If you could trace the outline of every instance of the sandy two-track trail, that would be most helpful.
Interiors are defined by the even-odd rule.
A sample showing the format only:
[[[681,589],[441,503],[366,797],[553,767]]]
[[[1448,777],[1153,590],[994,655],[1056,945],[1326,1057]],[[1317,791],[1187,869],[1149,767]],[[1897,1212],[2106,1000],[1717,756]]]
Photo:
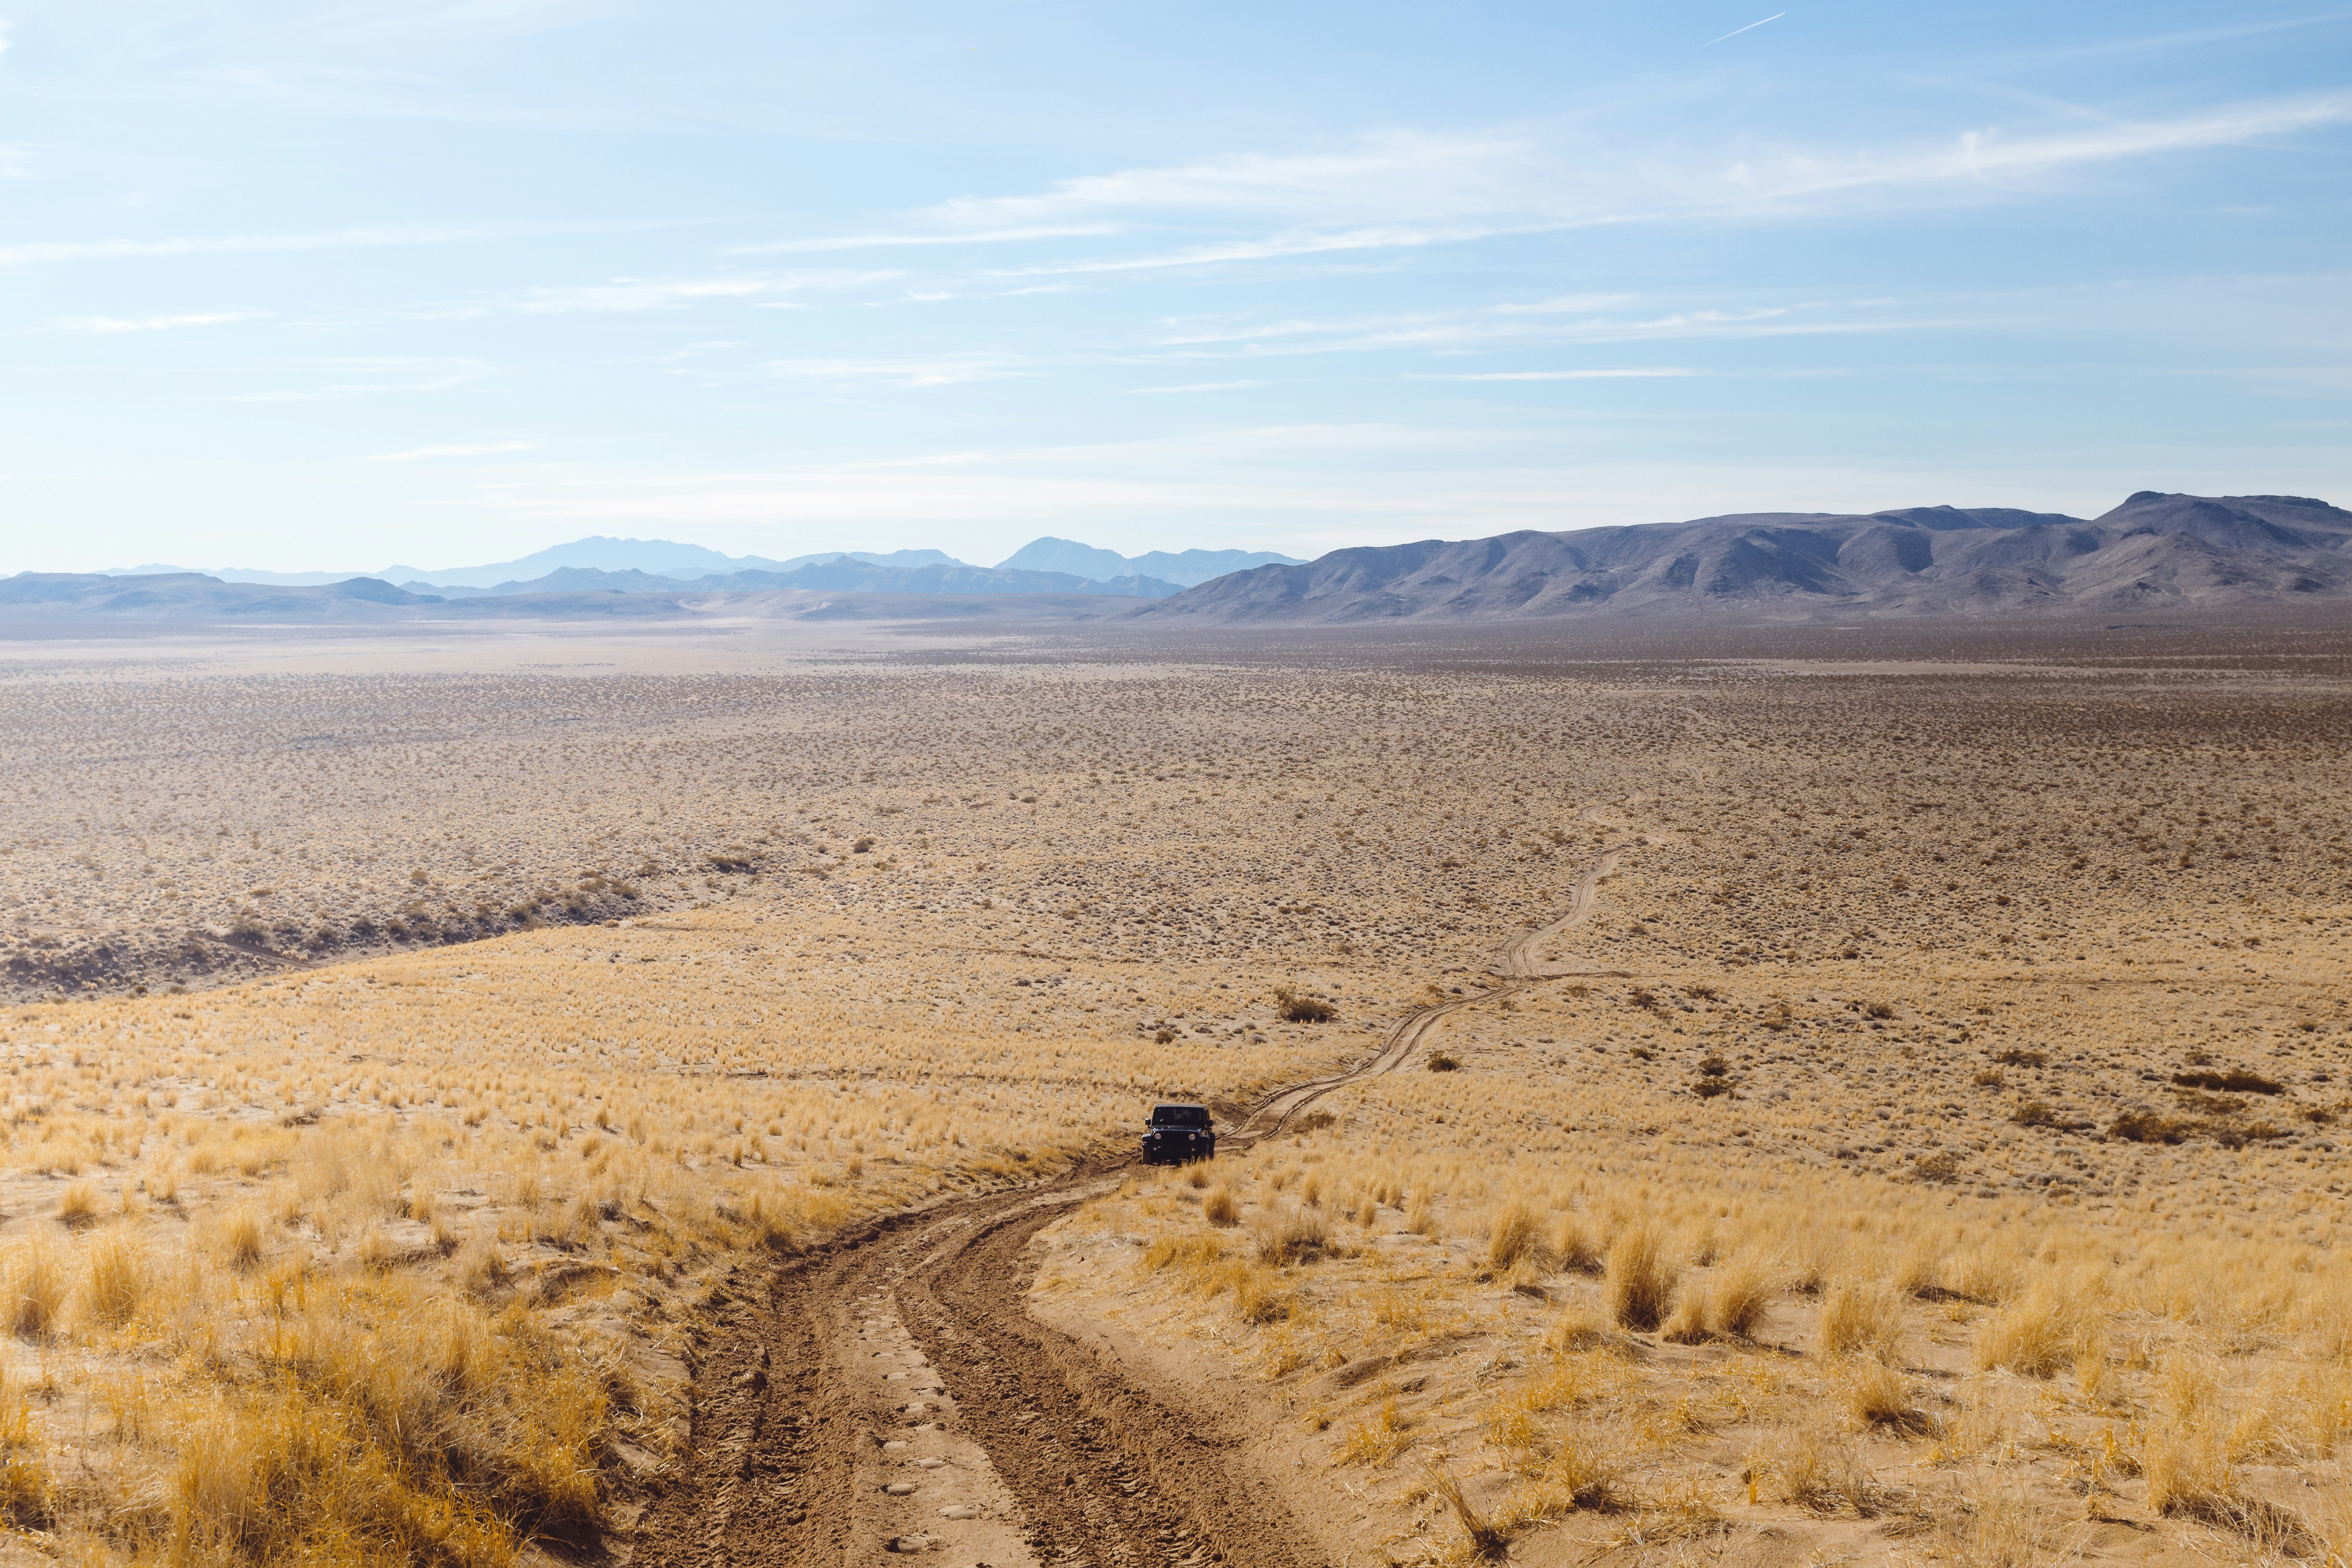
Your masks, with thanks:
[[[757,1289],[721,1302],[698,1370],[692,1445],[679,1474],[646,1520],[632,1561],[647,1568],[857,1568],[919,1557],[954,1568],[1227,1563],[1242,1568],[1288,1568],[1324,1561],[1271,1480],[1251,1468],[1244,1435],[1223,1410],[1167,1403],[1079,1342],[1027,1312],[1028,1244],[1037,1231],[1116,1182],[1117,1166],[1095,1165],[1037,1185],[906,1210],[781,1266]],[[1286,1088],[1263,1100],[1226,1140],[1242,1147],[1271,1135],[1321,1094],[1402,1067],[1438,1017],[1559,977],[1602,971],[1541,966],[1543,944],[1590,917],[1620,849],[1600,853],[1558,920],[1516,937],[1498,955],[1490,984],[1408,1014],[1372,1057],[1349,1072]]]

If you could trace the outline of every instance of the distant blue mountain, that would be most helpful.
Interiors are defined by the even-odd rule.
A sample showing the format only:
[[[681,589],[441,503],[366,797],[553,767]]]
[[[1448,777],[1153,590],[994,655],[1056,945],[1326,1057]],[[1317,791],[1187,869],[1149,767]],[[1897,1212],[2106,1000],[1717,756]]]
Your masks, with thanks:
[[[324,585],[363,575],[423,592],[451,591],[457,595],[605,590],[657,592],[743,573],[793,574],[808,568],[850,563],[903,573],[932,573],[922,581],[978,583],[955,572],[985,572],[937,549],[907,549],[888,552],[828,551],[781,560],[753,555],[736,557],[703,546],[672,541],[591,536],[503,562],[432,569],[396,564],[363,574],[346,572],[282,573],[244,568],[204,569],[201,574],[224,583],[290,586]],[[1180,552],[1154,552],[1135,558],[1067,540],[1045,537],[1031,542],[992,571],[1043,574],[1108,586],[1110,592],[1155,597],[1163,586],[1187,587],[1234,572],[1268,564],[1297,564],[1296,558],[1270,552],[1187,550]],[[152,563],[92,574],[118,576],[183,575],[200,569]]]
[[[1047,535],[1034,541],[998,564],[1001,569],[1060,573],[1105,583],[1129,576],[1140,576],[1188,587],[1231,573],[1270,564],[1301,564],[1299,559],[1271,552],[1187,550],[1180,552],[1154,552],[1136,557]]]

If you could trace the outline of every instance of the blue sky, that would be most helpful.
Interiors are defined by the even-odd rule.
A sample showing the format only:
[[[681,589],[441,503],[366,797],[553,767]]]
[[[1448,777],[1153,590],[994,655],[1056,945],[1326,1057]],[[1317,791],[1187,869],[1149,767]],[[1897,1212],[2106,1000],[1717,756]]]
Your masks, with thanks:
[[[591,0],[0,0],[1,572],[168,562],[296,570],[498,560],[588,532],[687,539],[742,553],[935,546],[986,562],[1044,532],[1121,549],[1244,546],[1288,550],[1759,510],[1996,503],[2097,513],[2134,489],[2315,493],[2352,506],[2352,345],[2347,342],[2352,10],[2251,4],[1857,5],[1495,4],[847,5]]]

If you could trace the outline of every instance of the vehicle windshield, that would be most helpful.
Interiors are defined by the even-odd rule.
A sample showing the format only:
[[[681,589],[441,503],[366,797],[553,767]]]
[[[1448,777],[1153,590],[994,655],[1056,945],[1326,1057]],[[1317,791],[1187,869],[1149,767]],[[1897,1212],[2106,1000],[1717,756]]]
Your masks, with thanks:
[[[1158,1105],[1153,1108],[1150,1124],[1156,1127],[1203,1130],[1211,1124],[1209,1115],[1204,1107],[1190,1105]]]

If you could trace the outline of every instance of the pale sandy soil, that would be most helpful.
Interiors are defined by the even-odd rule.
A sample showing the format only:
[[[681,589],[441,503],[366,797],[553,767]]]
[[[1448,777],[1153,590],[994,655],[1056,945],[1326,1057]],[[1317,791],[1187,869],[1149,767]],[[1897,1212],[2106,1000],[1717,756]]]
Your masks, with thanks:
[[[0,917],[20,1001],[0,1016],[11,1139],[0,1179],[10,1304],[46,1265],[61,1283],[49,1312],[9,1311],[14,1517],[74,1549],[429,1559],[414,1502],[466,1476],[493,1498],[459,1560],[499,1561],[518,1532],[625,1529],[676,1447],[703,1295],[859,1215],[1118,1147],[1152,1096],[1194,1094],[1226,1107],[1366,1056],[1412,1007],[1482,991],[1504,945],[1559,914],[1604,847],[1618,868],[1538,963],[1594,971],[1465,1006],[1434,1024],[1404,1070],[1318,1100],[1338,1122],[1225,1161],[1238,1224],[1205,1224],[1200,1187],[1147,1181],[1046,1233],[1038,1298],[1064,1321],[1094,1322],[1165,1376],[1255,1403],[1336,1561],[1458,1554],[1466,1538],[1427,1489],[1444,1473],[1528,1562],[1587,1553],[2054,1560],[2067,1552],[2250,1557],[2326,1536],[2347,1424],[2345,872],[2345,670],[2251,641],[2116,656],[2112,646],[1842,653],[1833,673],[1785,645],[1574,649],[1521,644],[894,642],[866,631],[842,642],[643,637],[12,650],[0,670],[10,746]],[[240,1486],[192,1458],[192,1434],[259,1428],[286,1378],[350,1422],[344,1450],[285,1460],[312,1488],[397,1450],[412,1469],[368,1490],[364,1551],[287,1516],[249,1540],[219,1522]],[[1764,1302],[1748,1333],[1684,1344],[1604,1329],[1607,1279],[1576,1267],[1650,1220],[1694,1300],[1743,1268]],[[577,1384],[561,1474],[517,1446],[518,1401],[551,1378]],[[1862,1293],[1896,1330],[1857,1354],[1820,1349],[1822,1303]],[[2154,1510],[2146,1471],[2190,1450],[2219,1504]],[[432,1376],[388,1393],[352,1373],[424,1326]],[[1323,1215],[1328,1244],[1260,1262],[1258,1226]],[[1979,1362],[1992,1323],[2051,1348],[2032,1371]],[[426,1450],[400,1450],[377,1412],[434,1411]],[[1606,1457],[1605,1510],[1567,1485],[1584,1454]],[[1495,1226],[1518,1206],[1535,1240],[1497,1266]],[[1330,1023],[1284,1023],[1279,991],[1328,999]],[[2277,1090],[2197,1089],[2176,1075],[2237,1070]],[[102,1289],[114,1242],[134,1253],[127,1299]]]

